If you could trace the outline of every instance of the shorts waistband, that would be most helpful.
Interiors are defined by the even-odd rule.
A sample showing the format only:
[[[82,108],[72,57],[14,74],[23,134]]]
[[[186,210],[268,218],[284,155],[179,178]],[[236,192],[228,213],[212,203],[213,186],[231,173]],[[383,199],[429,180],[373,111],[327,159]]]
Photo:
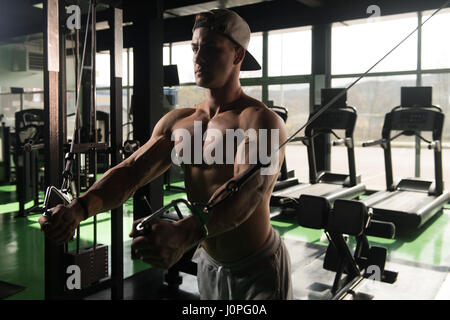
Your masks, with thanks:
[[[202,254],[209,262],[217,267],[220,267],[232,270],[236,270],[241,269],[258,261],[274,254],[279,248],[282,243],[280,235],[272,227],[268,238],[262,246],[257,250],[248,256],[236,261],[223,263],[216,260],[209,255],[204,248],[200,248]]]

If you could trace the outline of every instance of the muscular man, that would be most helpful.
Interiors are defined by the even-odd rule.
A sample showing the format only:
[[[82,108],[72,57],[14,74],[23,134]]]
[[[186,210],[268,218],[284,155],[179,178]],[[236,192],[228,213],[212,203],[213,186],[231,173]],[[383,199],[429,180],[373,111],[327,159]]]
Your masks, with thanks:
[[[240,70],[254,70],[260,68],[255,59],[246,51],[250,38],[250,30],[246,22],[233,11],[221,9],[206,12],[196,16],[192,39],[193,61],[197,85],[206,89],[206,99],[195,107],[172,110],[159,120],[148,142],[123,162],[107,171],[87,192],[67,206],[58,206],[52,209],[52,219],[41,217],[39,221],[43,230],[48,237],[59,243],[69,241],[75,229],[84,218],[112,209],[122,204],[140,188],[162,174],[172,165],[173,148],[187,142],[177,136],[178,129],[185,129],[195,139],[195,126],[200,124],[202,137],[215,128],[223,137],[202,140],[202,151],[221,140],[226,141],[227,129],[261,132],[264,128],[267,135],[257,135],[257,147],[265,143],[278,146],[287,138],[284,122],[261,102],[246,95],[240,86],[239,77]],[[208,236],[204,240],[201,221],[192,216],[173,222],[159,220],[153,221],[149,235],[138,236],[134,229],[139,220],[135,222],[130,236],[135,237],[131,246],[142,260],[158,267],[167,268],[177,262],[188,249],[200,244],[197,251],[199,292],[202,299],[291,299],[290,257],[282,240],[270,224],[269,207],[270,197],[284,157],[284,149],[272,154],[278,157],[277,169],[269,174],[256,173],[243,187],[212,210],[207,223]],[[182,164],[184,173],[187,196],[191,202],[206,203],[220,193],[228,181],[235,179],[251,166],[250,160],[256,151],[251,146],[251,138],[247,135],[239,145],[231,149],[224,146],[223,159],[212,164],[196,163],[194,151],[191,160]],[[244,155],[244,161],[227,162],[231,154],[236,161],[240,155]],[[278,137],[270,135],[272,128],[278,132]],[[262,141],[262,137],[267,137],[268,141]]]

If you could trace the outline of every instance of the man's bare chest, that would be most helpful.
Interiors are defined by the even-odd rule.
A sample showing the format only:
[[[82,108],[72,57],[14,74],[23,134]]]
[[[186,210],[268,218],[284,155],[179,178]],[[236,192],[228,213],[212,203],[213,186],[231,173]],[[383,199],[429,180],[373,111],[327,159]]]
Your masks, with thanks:
[[[176,156],[185,164],[201,165],[202,164],[233,164],[237,148],[245,138],[245,131],[240,127],[239,116],[231,113],[208,119],[205,117],[198,117],[192,116],[178,121],[171,131],[171,138],[174,143],[174,151],[172,156]]]

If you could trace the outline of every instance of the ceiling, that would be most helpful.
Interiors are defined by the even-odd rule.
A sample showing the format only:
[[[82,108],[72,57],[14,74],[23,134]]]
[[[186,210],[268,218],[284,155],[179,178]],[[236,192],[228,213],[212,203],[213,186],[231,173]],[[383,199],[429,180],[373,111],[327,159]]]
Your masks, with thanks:
[[[367,8],[371,5],[377,5],[380,9],[381,16],[402,13],[434,9],[443,5],[444,0],[301,0],[217,0],[213,1],[191,0],[165,0],[161,2],[164,21],[164,42],[170,42],[188,40],[191,36],[191,30],[193,19],[196,13],[215,8],[232,8],[248,22],[252,31],[254,32],[317,24],[324,24],[368,17]],[[25,41],[42,37],[43,25],[43,17],[42,0],[0,0],[0,44]],[[130,45],[127,39],[133,32],[132,22],[138,14],[150,17],[153,12],[141,12],[142,0],[97,0],[98,39],[108,31],[106,7],[110,5],[124,8],[124,42]],[[86,14],[89,0],[62,0],[68,5],[73,4],[80,5],[82,14]],[[146,2],[147,10],[152,6],[156,8],[158,1],[153,0]]]

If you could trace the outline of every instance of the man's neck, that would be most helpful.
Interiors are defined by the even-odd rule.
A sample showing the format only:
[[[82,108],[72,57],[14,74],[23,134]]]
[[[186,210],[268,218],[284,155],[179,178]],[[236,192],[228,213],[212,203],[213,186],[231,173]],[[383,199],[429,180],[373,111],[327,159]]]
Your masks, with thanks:
[[[242,96],[243,92],[242,88],[238,82],[231,85],[227,85],[220,88],[206,89],[206,97],[204,106],[209,110],[211,117],[220,112],[225,110]]]

